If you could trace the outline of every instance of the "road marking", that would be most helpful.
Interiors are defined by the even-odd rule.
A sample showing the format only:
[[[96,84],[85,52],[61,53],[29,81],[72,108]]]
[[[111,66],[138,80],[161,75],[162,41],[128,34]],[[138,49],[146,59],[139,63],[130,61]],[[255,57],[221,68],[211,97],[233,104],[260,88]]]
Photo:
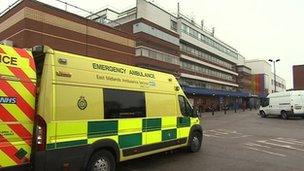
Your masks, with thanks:
[[[301,149],[293,147],[289,145],[285,145],[272,143],[268,142],[263,140],[264,141],[257,141],[257,142],[265,144],[274,146],[288,149],[292,150],[303,151],[304,153],[304,149]]]
[[[284,138],[280,137],[276,139],[290,140],[293,141],[297,141],[297,139],[291,138]]]
[[[204,134],[207,137],[224,138],[229,138],[234,139],[239,138],[243,138],[248,137],[253,135],[245,135],[241,133],[239,133],[236,131],[229,130],[225,129],[212,129],[210,130],[206,130]]]
[[[300,141],[296,139],[288,138],[276,138],[282,140],[296,143],[301,144],[303,144],[304,146],[304,142]]]
[[[212,135],[204,133],[203,135],[207,137],[211,137],[222,138],[215,135]]]
[[[290,141],[286,141],[278,139],[269,139],[272,141],[278,142],[282,143],[295,145],[304,146],[304,143],[294,142]]]
[[[237,131],[233,131],[225,129],[217,129],[220,131],[227,132],[233,134],[238,134],[242,135],[242,133],[238,133]]]
[[[282,157],[286,157],[286,155],[278,153],[272,152],[271,151],[256,149],[258,148],[248,147],[246,146],[245,148],[255,151],[262,152],[268,154]]]
[[[241,135],[243,136],[231,137],[232,138],[244,138],[252,136],[253,135]]]
[[[253,135],[244,135],[240,136],[235,138],[242,138],[251,137]]]
[[[224,132],[222,132],[214,130],[209,130],[210,132],[214,132],[220,134],[228,135],[228,133]]]
[[[254,146],[266,148],[270,149],[271,147],[258,144],[249,142],[250,143],[246,143],[245,145],[253,147]]]

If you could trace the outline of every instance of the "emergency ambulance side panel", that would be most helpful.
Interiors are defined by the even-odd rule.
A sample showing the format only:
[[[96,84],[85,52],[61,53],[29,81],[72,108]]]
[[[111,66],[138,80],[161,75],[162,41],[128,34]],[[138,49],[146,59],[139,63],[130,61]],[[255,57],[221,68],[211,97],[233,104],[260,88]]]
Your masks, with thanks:
[[[54,169],[62,167],[63,163],[78,163],[70,165],[73,168],[77,168],[80,163],[84,161],[84,167],[92,152],[102,146],[102,142],[114,148],[108,149],[114,153],[118,151],[116,158],[118,162],[179,147],[186,146],[190,132],[191,126],[200,124],[197,118],[184,117],[180,109],[179,97],[185,96],[174,76],[153,71],[80,56],[56,51],[54,53],[46,55],[53,59],[53,79],[51,83],[52,91],[46,92],[52,94],[53,99],[51,104],[52,111],[46,110],[39,110],[45,113],[41,115],[46,119],[48,129],[47,142],[47,159],[47,167]],[[56,159],[50,155],[60,153]],[[77,149],[79,154],[74,154]]]
[[[30,163],[33,128],[33,124],[35,111],[36,81],[35,65],[31,53],[28,51],[11,47],[0,45],[0,168],[13,167],[18,167],[22,165]]]

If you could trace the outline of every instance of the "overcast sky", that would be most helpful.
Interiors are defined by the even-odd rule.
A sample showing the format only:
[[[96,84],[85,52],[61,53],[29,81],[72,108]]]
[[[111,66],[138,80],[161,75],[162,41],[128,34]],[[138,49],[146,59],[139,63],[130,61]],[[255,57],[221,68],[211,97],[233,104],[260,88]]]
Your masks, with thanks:
[[[292,77],[292,65],[304,64],[304,49],[303,45],[304,35],[304,0],[178,0],[155,0],[153,1],[169,11],[176,12],[177,6],[177,2],[180,2],[182,13],[194,17],[198,24],[204,18],[205,25],[209,28],[216,27],[215,36],[237,49],[247,59],[259,59],[280,58],[281,60],[277,65],[277,74],[285,79],[287,84],[287,88],[293,88]],[[88,0],[84,1],[66,0],[62,0],[90,11],[95,11],[109,5],[116,9],[121,10],[134,6],[137,0]],[[11,0],[0,0],[0,12],[14,1]],[[58,3],[54,0],[41,0],[41,1],[65,8],[62,4]]]

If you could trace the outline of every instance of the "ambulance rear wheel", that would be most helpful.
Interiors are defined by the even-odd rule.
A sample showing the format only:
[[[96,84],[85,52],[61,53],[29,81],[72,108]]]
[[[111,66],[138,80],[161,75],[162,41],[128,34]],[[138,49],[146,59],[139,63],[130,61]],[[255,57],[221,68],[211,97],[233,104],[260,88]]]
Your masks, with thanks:
[[[194,152],[198,152],[200,150],[202,141],[202,134],[199,132],[198,131],[194,131],[191,135],[189,139],[188,151],[194,153]]]
[[[92,156],[88,165],[88,171],[115,171],[116,167],[116,163],[114,157],[112,153],[106,150],[101,150],[96,152],[95,152]]]

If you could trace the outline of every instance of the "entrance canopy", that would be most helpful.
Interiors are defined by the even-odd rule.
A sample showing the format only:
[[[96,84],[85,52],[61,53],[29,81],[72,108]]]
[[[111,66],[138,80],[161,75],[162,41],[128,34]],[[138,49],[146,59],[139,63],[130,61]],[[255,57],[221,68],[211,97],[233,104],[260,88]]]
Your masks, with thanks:
[[[183,89],[186,94],[198,94],[202,95],[217,96],[222,96],[239,97],[250,97],[249,93],[237,92],[230,91],[218,90],[214,90],[210,89],[202,88],[195,87],[183,86]]]

